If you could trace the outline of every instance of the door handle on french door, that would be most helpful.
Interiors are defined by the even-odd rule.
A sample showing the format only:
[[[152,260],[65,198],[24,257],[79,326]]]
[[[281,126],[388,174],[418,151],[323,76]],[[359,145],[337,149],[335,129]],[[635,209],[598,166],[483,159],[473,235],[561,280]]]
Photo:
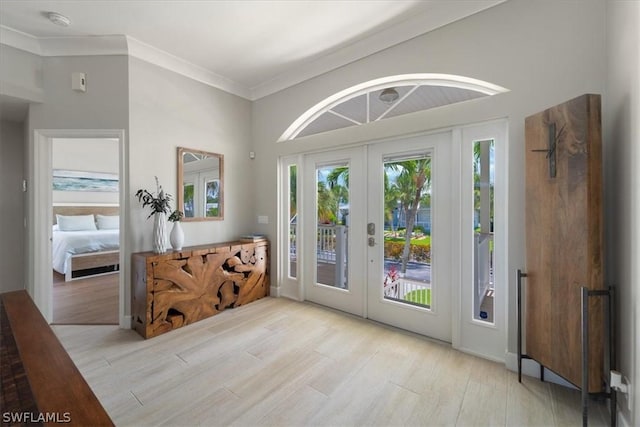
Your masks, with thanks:
[[[373,237],[369,237],[368,240],[368,246],[370,247],[374,247],[375,245],[375,238]]]
[[[370,237],[371,236],[375,235],[375,223],[371,222],[367,224],[367,233]]]

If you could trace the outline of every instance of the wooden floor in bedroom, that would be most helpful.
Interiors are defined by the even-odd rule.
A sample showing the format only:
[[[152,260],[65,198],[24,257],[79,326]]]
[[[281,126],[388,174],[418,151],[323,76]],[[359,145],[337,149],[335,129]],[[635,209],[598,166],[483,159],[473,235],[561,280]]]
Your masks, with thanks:
[[[91,324],[118,325],[119,297],[119,273],[86,278],[65,282],[63,275],[53,271],[53,324]]]
[[[54,326],[54,331],[117,426],[161,425],[254,426],[423,426],[427,425],[468,426],[581,426],[580,392],[527,377],[519,384],[517,374],[498,364],[454,350],[447,344],[312,304],[268,297],[145,341],[136,332],[111,326]],[[606,425],[607,419],[603,405],[592,402],[589,426]]]

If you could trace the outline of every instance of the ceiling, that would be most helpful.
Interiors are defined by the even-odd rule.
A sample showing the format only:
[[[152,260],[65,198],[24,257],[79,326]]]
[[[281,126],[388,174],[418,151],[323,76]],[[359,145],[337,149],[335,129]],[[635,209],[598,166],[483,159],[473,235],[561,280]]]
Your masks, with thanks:
[[[178,59],[189,65],[212,74],[230,83],[230,91],[250,99],[256,99],[336,68],[386,48],[498,4],[505,0],[282,0],[278,1],[240,0],[180,0],[67,0],[47,1],[1,0],[0,5],[0,25],[41,41],[64,38],[127,35],[130,47],[132,41]],[[45,16],[50,11],[61,13],[72,21],[67,28],[54,25]]]

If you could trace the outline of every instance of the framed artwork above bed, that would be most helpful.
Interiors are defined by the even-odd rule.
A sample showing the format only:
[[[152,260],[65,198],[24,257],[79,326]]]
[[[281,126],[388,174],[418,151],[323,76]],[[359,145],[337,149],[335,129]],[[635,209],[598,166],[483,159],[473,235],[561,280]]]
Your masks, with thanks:
[[[102,192],[119,192],[119,177],[117,173],[108,173],[84,171],[57,169],[53,169],[52,184],[53,191],[79,191]]]

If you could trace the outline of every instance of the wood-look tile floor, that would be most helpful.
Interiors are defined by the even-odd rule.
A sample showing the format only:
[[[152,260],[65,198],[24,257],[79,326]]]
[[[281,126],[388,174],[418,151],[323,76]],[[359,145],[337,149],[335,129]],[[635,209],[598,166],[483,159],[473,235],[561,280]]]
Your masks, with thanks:
[[[279,298],[266,298],[149,340],[144,340],[133,331],[110,326],[53,326],[57,335],[117,426],[195,425],[342,426],[458,425],[463,426],[548,426],[581,425],[580,392],[529,378],[518,384],[517,375],[498,364],[453,350],[449,345],[311,304]],[[592,404],[590,425],[606,425],[605,407]]]

